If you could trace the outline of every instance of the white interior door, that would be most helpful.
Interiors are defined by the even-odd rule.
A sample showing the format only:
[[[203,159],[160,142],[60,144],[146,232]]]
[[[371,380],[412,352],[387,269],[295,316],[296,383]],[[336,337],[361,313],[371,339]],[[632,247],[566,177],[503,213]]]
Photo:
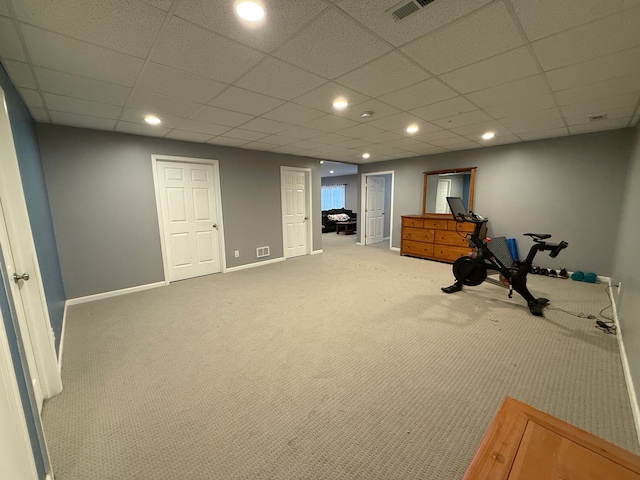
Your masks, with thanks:
[[[366,201],[367,207],[365,211],[365,220],[366,224],[365,239],[365,245],[378,243],[383,241],[384,235],[384,217],[385,177],[368,176],[366,180]]]
[[[284,250],[284,257],[289,258],[307,254],[309,253],[310,223],[309,218],[307,200],[307,184],[309,177],[309,172],[303,169],[290,169],[282,167],[281,172],[282,206],[283,224]]]
[[[157,161],[157,175],[162,217],[162,224],[169,282],[221,272],[217,207],[216,203],[217,195],[213,168],[211,164],[188,163],[173,161]]]
[[[44,398],[49,398],[62,391],[62,386],[55,349],[55,341],[51,327],[44,290],[30,224],[20,172],[3,91],[0,88],[0,178],[0,212],[2,227],[0,231],[0,240],[5,257],[6,272],[10,280],[10,289],[22,338],[22,343],[39,411]]]
[[[446,197],[450,196],[451,188],[451,179],[438,179],[436,195],[435,213],[441,213],[445,214],[450,212],[447,201],[446,202]]]

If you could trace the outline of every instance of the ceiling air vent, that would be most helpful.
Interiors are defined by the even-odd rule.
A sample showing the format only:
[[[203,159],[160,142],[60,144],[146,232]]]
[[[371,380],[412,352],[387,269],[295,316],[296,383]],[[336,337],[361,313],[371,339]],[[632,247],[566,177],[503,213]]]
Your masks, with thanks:
[[[607,114],[600,114],[596,115],[592,115],[588,116],[588,118],[590,122],[603,120],[607,119]]]
[[[394,21],[399,21],[416,12],[427,5],[435,1],[436,0],[411,0],[407,2],[405,1],[389,10]]]

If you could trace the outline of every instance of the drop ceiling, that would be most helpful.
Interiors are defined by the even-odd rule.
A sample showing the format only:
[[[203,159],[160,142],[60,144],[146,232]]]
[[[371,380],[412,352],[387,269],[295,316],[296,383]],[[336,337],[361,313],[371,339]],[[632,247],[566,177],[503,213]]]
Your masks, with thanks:
[[[268,15],[260,25],[249,26],[234,15],[232,0],[0,0],[0,59],[36,121],[312,157],[343,162],[364,163],[634,126],[640,118],[640,0],[435,0],[431,3],[415,0],[263,0]],[[338,112],[330,104],[340,95],[350,102],[348,109]],[[161,126],[148,126],[142,119],[150,113],[162,118]],[[396,22],[391,14],[400,8],[416,11]],[[484,141],[479,136],[489,130],[496,132],[494,140]],[[418,124],[421,130],[411,135],[405,131],[409,124]],[[361,117],[363,111],[375,112],[369,120]]]

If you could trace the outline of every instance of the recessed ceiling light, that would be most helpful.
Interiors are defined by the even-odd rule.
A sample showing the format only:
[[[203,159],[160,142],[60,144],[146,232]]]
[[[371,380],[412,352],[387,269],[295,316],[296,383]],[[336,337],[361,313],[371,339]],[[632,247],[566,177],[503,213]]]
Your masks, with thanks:
[[[343,110],[347,108],[349,104],[347,100],[342,98],[339,98],[334,101],[332,105],[334,109],[339,110]]]
[[[264,7],[258,3],[250,1],[244,1],[236,4],[236,12],[242,19],[253,22],[256,22],[264,18],[265,14]]]
[[[374,112],[372,111],[365,111],[361,114],[361,118],[371,118],[373,116]]]
[[[362,158],[366,159],[370,158],[370,154],[368,153],[364,153],[362,156]]]
[[[330,170],[329,173],[332,174],[334,173],[334,170]]]
[[[161,119],[154,115],[148,115],[144,117],[145,122],[151,125],[158,125],[161,123]]]
[[[325,162],[322,160],[321,159],[319,163],[322,164]]]
[[[419,129],[418,125],[414,124],[409,126],[408,126],[406,130],[408,134],[409,133],[412,134],[417,132]]]
[[[483,134],[482,137],[485,140],[489,140],[495,137],[495,133],[493,132],[487,132]]]

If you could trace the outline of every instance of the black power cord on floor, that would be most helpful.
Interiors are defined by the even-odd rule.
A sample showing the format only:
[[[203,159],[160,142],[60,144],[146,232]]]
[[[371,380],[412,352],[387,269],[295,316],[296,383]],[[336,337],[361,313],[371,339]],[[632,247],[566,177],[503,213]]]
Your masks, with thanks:
[[[607,286],[605,290],[610,300],[609,304],[600,310],[601,311],[597,314],[605,320],[598,319],[598,316],[591,314],[586,314],[582,312],[577,313],[568,311],[561,308],[553,307],[547,307],[548,310],[556,310],[580,318],[585,318],[597,321],[595,327],[605,333],[616,335],[617,333],[617,328],[612,318],[604,315],[605,310],[611,308],[612,304],[610,292],[610,286]]]

